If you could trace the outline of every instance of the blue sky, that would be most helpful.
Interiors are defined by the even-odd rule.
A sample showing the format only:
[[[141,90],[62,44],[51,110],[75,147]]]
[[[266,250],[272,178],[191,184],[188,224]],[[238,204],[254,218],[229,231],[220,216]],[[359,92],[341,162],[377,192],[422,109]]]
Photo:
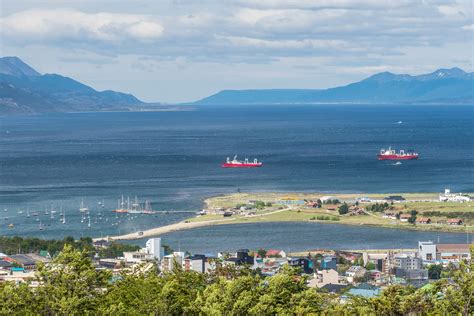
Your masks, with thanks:
[[[72,77],[99,90],[110,89],[132,93],[144,101],[178,102],[195,100],[224,89],[273,88],[327,88],[352,82],[381,71],[416,74],[431,72],[438,68],[458,66],[467,71],[473,71],[473,17],[471,0],[386,0],[213,0],[104,1],[76,0],[61,1],[1,0],[1,56],[18,56],[42,73],[58,73]]]

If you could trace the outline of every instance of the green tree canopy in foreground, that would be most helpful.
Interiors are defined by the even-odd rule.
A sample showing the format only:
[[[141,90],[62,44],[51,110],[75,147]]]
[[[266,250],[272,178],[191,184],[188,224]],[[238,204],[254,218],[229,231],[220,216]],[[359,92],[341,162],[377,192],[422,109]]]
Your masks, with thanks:
[[[278,275],[264,278],[249,270],[238,272],[231,269],[209,275],[175,269],[172,273],[159,274],[155,271],[144,273],[127,273],[113,277],[109,271],[95,269],[86,251],[80,251],[66,245],[60,255],[48,266],[40,265],[37,276],[38,287],[30,287],[26,284],[0,283],[0,314],[27,315],[33,314],[54,315],[198,315],[306,315],[310,314],[343,315],[472,315],[474,311],[473,303],[474,287],[474,263],[461,263],[450,280],[444,279],[419,289],[397,285],[387,287],[380,296],[374,298],[350,297],[344,303],[335,295],[316,291],[307,287],[305,277],[300,276],[294,268],[285,267]]]

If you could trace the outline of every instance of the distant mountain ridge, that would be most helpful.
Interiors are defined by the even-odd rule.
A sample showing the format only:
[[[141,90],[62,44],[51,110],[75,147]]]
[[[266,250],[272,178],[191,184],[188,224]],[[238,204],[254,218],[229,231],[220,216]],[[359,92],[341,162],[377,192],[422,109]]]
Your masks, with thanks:
[[[0,114],[36,113],[53,112],[88,111],[129,110],[134,107],[145,104],[133,95],[109,90],[103,91],[98,91],[73,79],[56,74],[41,74],[25,63],[17,57],[4,57],[0,59]]]
[[[395,74],[388,72],[379,73],[357,82],[345,86],[326,89],[272,89],[250,90],[224,90],[193,103],[197,105],[256,104],[300,104],[333,103],[396,104],[404,104],[408,103],[417,104],[437,103],[448,104],[474,104],[474,73],[468,73],[459,68],[455,67],[448,69],[439,69],[431,73],[414,76],[406,74]]]

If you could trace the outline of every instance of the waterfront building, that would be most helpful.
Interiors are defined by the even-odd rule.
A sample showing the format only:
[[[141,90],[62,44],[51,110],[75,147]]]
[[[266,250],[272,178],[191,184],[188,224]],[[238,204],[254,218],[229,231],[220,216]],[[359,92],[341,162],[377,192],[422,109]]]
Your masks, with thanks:
[[[431,241],[419,241],[418,244],[418,257],[420,257],[421,258],[423,262],[430,262],[436,260],[436,245]]]
[[[445,190],[444,194],[439,195],[439,201],[443,202],[447,202],[447,201],[464,203],[465,202],[469,202],[471,199],[471,197],[467,195],[464,195],[460,193],[456,194],[455,193],[451,193],[450,189],[445,189]]]
[[[161,260],[164,256],[164,248],[162,247],[161,238],[151,238],[146,242],[145,251],[147,253],[152,255],[154,259]]]
[[[436,260],[437,260],[443,263],[456,262],[463,260],[471,260],[470,245],[468,244],[436,244]]]

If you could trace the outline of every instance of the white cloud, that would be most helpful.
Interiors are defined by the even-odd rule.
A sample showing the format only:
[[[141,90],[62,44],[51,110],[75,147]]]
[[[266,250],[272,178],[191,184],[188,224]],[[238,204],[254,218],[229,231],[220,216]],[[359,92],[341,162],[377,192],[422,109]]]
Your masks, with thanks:
[[[109,13],[86,13],[70,9],[60,9],[56,10],[30,10],[18,12],[1,19],[0,23],[5,35],[10,37],[11,40],[29,43],[36,41],[98,41],[119,42],[127,39],[138,40],[154,38],[160,37],[163,33],[164,29],[158,22],[145,15],[140,15]]]

